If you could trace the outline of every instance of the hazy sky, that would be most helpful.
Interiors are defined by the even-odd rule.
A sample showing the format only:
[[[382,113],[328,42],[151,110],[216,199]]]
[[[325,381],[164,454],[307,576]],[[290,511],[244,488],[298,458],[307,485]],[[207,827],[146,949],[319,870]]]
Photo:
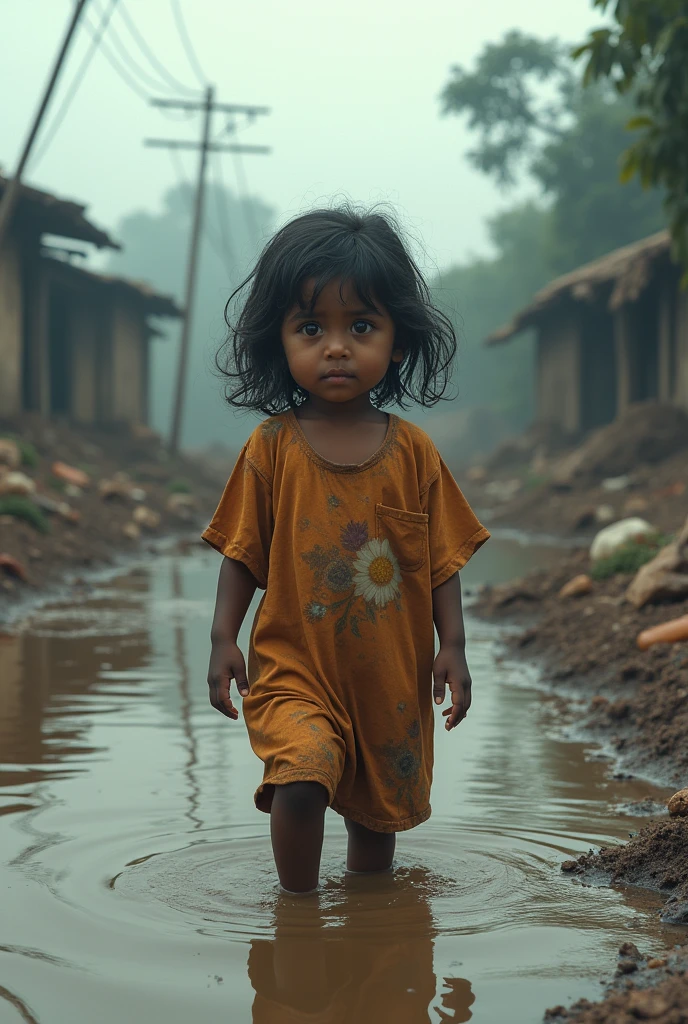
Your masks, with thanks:
[[[509,0],[421,0],[349,0],[345,5],[321,0],[251,0],[242,4],[211,0],[182,0],[183,13],[202,68],[222,101],[269,105],[273,113],[240,133],[242,141],[272,145],[273,155],[244,157],[251,190],[273,205],[281,218],[340,192],[366,202],[382,199],[396,203],[406,224],[424,239],[430,259],[443,266],[486,247],[483,219],[509,200],[467,165],[463,155],[471,142],[460,120],[440,117],[438,96],[453,63],[470,64],[485,42],[498,40],[509,28],[576,41],[598,20],[588,0],[532,0],[519,4]],[[121,215],[139,207],[156,207],[164,190],[178,179],[168,152],[143,148],[144,136],[196,139],[201,118],[170,120],[132,93],[98,52],[65,119],[43,157],[29,166],[28,179],[38,185],[89,204],[91,218],[112,229]],[[1,167],[11,172],[72,8],[71,0],[0,0]],[[200,88],[183,51],[169,0],[120,0],[160,61],[187,87]],[[49,126],[91,39],[82,27],[47,118]],[[128,33],[118,9],[110,23],[133,58],[158,79]],[[109,0],[88,0],[88,19],[95,25]],[[234,164],[230,155],[223,157],[224,181],[235,187]],[[186,174],[195,173],[195,156],[184,153]],[[144,89],[148,95],[171,96],[170,87]],[[219,115],[214,122],[218,135],[225,125]]]

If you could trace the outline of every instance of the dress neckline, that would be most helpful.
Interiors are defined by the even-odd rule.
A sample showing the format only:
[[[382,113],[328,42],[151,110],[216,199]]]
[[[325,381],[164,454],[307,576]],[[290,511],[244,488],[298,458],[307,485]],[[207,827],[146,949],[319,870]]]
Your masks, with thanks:
[[[385,437],[379,448],[367,459],[363,462],[350,464],[333,462],[321,455],[312,445],[306,436],[296,415],[294,409],[288,409],[287,418],[302,449],[309,458],[323,468],[333,472],[342,473],[358,473],[366,470],[381,460],[387,453],[395,438],[399,418],[393,413],[387,413],[388,421]]]

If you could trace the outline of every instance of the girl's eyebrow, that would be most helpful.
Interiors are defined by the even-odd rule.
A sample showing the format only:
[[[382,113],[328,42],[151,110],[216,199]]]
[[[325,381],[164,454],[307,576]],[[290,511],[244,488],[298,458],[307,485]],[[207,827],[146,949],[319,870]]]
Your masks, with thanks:
[[[316,319],[322,315],[317,309],[311,310],[305,308],[301,308],[289,317],[289,321],[297,321],[303,319],[313,318]],[[358,317],[375,315],[380,316],[382,315],[381,311],[375,307],[370,307],[349,311],[349,315],[353,317]]]

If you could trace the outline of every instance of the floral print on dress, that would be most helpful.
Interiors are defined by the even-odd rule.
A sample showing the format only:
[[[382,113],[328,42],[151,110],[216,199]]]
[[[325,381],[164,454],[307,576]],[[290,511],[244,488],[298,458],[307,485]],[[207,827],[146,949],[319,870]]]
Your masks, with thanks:
[[[283,419],[276,417],[264,420],[260,426],[261,433],[266,437],[271,438],[276,437],[283,428],[284,424]]]
[[[301,556],[313,573],[314,599],[308,602],[304,609],[306,620],[313,624],[323,620],[329,612],[336,615],[335,633],[340,634],[348,627],[354,636],[361,638],[360,624],[366,621],[376,625],[377,614],[393,602],[397,610],[401,609],[401,574],[398,562],[387,539],[369,538],[368,522],[350,520],[340,531],[341,548],[334,545],[326,549],[319,544]]]

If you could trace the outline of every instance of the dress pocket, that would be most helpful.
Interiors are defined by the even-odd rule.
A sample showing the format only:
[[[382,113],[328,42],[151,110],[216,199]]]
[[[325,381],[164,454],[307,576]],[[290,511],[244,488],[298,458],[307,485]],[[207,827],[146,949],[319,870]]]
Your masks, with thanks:
[[[427,514],[411,512],[377,504],[376,509],[376,532],[378,539],[387,539],[398,562],[401,569],[408,572],[420,569],[427,560],[429,516]]]

